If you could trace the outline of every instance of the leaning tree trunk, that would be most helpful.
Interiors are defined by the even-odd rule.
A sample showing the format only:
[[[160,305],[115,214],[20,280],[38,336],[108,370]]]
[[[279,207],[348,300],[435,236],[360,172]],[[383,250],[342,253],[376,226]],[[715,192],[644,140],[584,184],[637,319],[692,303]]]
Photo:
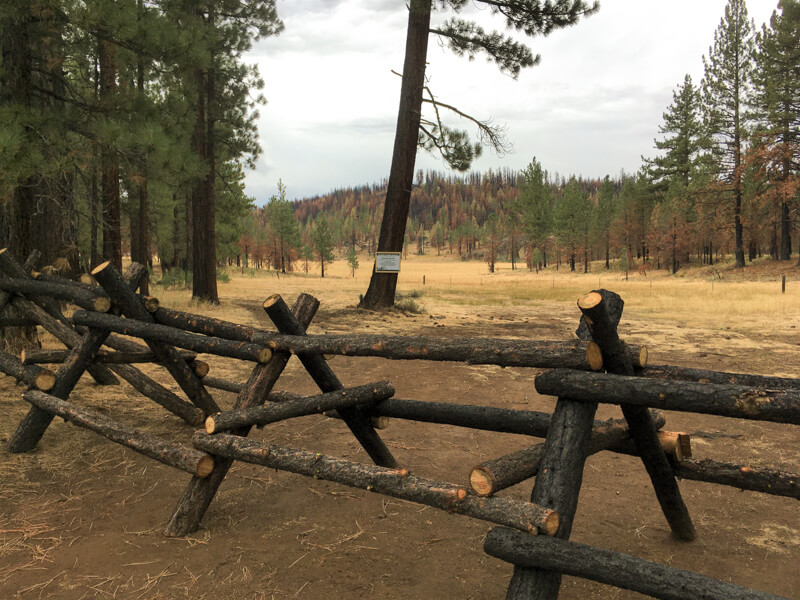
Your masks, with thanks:
[[[431,0],[411,0],[410,4],[404,67],[394,149],[377,252],[398,252],[402,250],[412,188],[420,120],[431,12]],[[373,309],[393,306],[398,274],[373,272],[368,290],[360,304],[362,308]]]

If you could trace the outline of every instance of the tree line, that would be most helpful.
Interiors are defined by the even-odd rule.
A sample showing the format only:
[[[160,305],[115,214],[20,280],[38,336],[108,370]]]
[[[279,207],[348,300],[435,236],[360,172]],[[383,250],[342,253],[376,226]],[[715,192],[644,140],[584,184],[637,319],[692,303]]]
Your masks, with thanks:
[[[242,227],[254,203],[244,194],[244,172],[260,154],[255,120],[263,84],[256,69],[242,59],[256,38],[278,34],[283,29],[273,0],[5,0],[0,7],[0,124],[0,238],[21,260],[36,246],[50,263],[57,262],[69,274],[88,269],[107,258],[120,267],[122,254],[130,252],[132,260],[151,265],[154,252],[164,269],[179,268],[191,274],[194,298],[217,302],[216,268],[219,261],[236,252]]]

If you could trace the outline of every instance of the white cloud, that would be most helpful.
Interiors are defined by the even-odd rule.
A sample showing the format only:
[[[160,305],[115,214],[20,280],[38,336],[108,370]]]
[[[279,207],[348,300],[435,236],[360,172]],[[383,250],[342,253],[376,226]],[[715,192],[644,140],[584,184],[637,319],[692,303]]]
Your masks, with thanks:
[[[698,84],[702,76],[702,55],[706,53],[724,11],[725,0],[605,0],[598,13],[574,27],[527,41],[534,52],[542,55],[541,65],[524,71],[516,82],[479,56],[473,63],[454,56],[430,38],[427,71],[434,94],[443,101],[457,105],[474,116],[508,125],[508,137],[517,152],[500,159],[487,152],[472,166],[478,170],[503,167],[522,169],[534,155],[551,171],[596,176],[638,169],[641,154],[650,155],[663,111],[672,100],[672,91],[688,72]],[[275,191],[278,178],[283,178],[291,198],[322,193],[334,188],[376,182],[388,176],[401,80],[390,70],[402,71],[407,13],[403,0],[284,0],[277,7],[287,27],[281,36],[258,42],[247,58],[259,64],[269,104],[261,110],[259,125],[264,152],[256,170],[247,175],[247,191],[262,203]],[[474,2],[461,16],[477,19],[487,29],[502,27],[502,21]],[[750,0],[748,7],[758,26],[768,18],[778,0]],[[446,170],[445,164],[419,152],[418,167]]]

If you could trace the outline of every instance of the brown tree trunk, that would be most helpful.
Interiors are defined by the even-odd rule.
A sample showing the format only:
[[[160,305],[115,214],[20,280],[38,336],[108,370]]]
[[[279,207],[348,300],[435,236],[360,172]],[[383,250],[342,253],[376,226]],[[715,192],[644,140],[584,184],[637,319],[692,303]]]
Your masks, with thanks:
[[[378,252],[402,252],[412,187],[420,120],[431,12],[431,0],[411,0],[410,5],[403,76],[393,155],[378,245]],[[393,306],[398,274],[373,272],[368,290],[360,304],[362,308],[377,309]]]
[[[219,304],[216,279],[215,201],[215,113],[216,90],[215,83],[214,54],[212,49],[211,63],[204,77],[201,71],[197,71],[196,78],[198,97],[198,106],[196,127],[193,142],[200,156],[206,160],[207,171],[205,179],[198,183],[193,200],[192,224],[193,228],[193,275],[192,298]],[[212,1],[206,23],[209,29],[214,29],[214,10]]]
[[[122,270],[121,230],[120,209],[119,168],[118,158],[114,150],[106,142],[101,148],[101,187],[103,214],[103,257],[113,263],[118,270]],[[100,40],[99,45],[100,89],[100,103],[107,111],[113,107],[116,87],[116,66],[114,45],[108,41]]]

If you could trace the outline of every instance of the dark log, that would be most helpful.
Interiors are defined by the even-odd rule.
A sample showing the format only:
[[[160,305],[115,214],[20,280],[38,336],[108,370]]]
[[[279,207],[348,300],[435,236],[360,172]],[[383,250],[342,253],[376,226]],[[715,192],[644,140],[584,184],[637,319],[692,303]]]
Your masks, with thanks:
[[[220,378],[206,375],[202,379],[203,386],[239,394],[244,389],[245,385],[244,383],[235,382]]]
[[[373,428],[369,416],[356,407],[351,407],[337,411],[353,434],[370,457],[378,465],[394,469],[398,466],[394,457]],[[322,392],[330,392],[345,389],[333,372],[322,354],[316,353],[305,353],[298,355],[303,365]],[[300,339],[306,335],[305,328],[294,316],[279,295],[273,295],[264,302],[264,308],[270,318],[281,333],[296,336]]]
[[[185,361],[174,347],[158,342],[147,340],[148,345],[193,403],[208,414],[219,412],[219,408],[214,400]],[[161,327],[155,325],[153,317],[147,310],[141,301],[125,283],[121,276],[110,262],[106,262],[93,269],[92,274],[103,287],[118,308],[128,317],[131,322],[140,321],[145,328]],[[83,313],[87,315],[101,316],[96,313]],[[109,315],[101,315],[105,317],[116,318]]]
[[[646,407],[627,403],[620,405],[638,452],[650,478],[660,505],[674,535],[679,539],[686,541],[695,540],[696,532],[667,458],[660,445],[656,428]],[[625,351],[625,346],[618,336],[617,330],[606,309],[602,291],[594,291],[578,300],[578,305],[588,326],[593,339],[602,348],[603,360],[607,372],[619,375],[634,375],[633,367]]]
[[[14,278],[22,280],[31,280],[30,271],[16,260],[6,247],[0,250],[0,273],[3,273],[10,278]],[[40,296],[33,299],[40,307],[57,318],[60,313],[60,307],[55,299],[44,296]]]
[[[87,310],[104,313],[109,311],[111,306],[110,299],[101,293],[50,281],[42,281],[30,279],[23,279],[0,276],[0,290],[22,294],[28,297],[48,297],[68,301]]]
[[[208,336],[251,343],[254,334],[261,333],[269,335],[271,332],[214,318],[166,308],[158,308],[153,314],[155,321],[160,324],[179,329]]]
[[[387,380],[309,397],[263,406],[258,406],[224,412],[208,417],[205,422],[205,429],[208,434],[240,428],[244,426],[263,425],[291,418],[351,407],[356,405],[384,400],[394,395],[394,388]]]
[[[673,465],[674,472],[680,478],[735,487],[740,489],[793,498],[800,500],[800,475],[793,473],[755,466],[747,466],[708,460],[695,460],[687,459],[680,463]]]
[[[480,496],[488,496],[535,476],[538,471],[544,453],[545,443],[540,443],[480,464],[471,470],[469,478],[471,489]],[[595,422],[586,451],[586,457],[604,450],[613,450],[629,438],[629,432],[624,419],[605,422]],[[655,419],[656,427],[662,427],[666,421],[662,412]]]
[[[3,318],[0,318],[0,327],[33,327],[39,324],[31,319],[22,317],[17,318],[13,317],[7,317]]]
[[[84,311],[76,311],[72,318],[73,323],[94,328],[142,338],[151,346],[162,347],[176,346],[194,351],[262,363],[269,362],[273,351],[265,346],[244,342],[240,342],[190,333],[170,327],[142,321],[135,318],[124,318]],[[158,351],[154,350],[161,363],[168,364],[166,359],[161,357]]]
[[[219,487],[233,462],[232,459],[216,458],[213,474],[205,479],[193,477],[174,510],[165,530],[165,535],[169,537],[185,536],[197,530],[208,507],[212,501]],[[288,353],[276,352],[268,364],[259,364],[255,367],[243,389],[238,395],[234,408],[240,409],[263,404],[283,371],[290,357]],[[304,328],[309,325],[320,303],[314,298],[306,294],[301,294],[297,299],[292,311]],[[245,437],[251,430],[248,426],[234,433]]]
[[[205,414],[203,410],[181,398],[151,378],[132,366],[124,364],[113,364],[110,369],[126,381],[140,393],[193,426],[200,426],[204,422]]]
[[[32,250],[22,267],[23,273],[30,273],[35,268],[36,264],[41,257],[41,252],[36,249]],[[0,291],[0,311],[11,301],[12,294],[6,292]],[[8,248],[0,249],[0,255],[8,252]]]
[[[25,400],[44,411],[61,417],[66,421],[90,430],[103,436],[116,443],[123,445],[160,462],[199,477],[206,477],[211,473],[214,463],[213,457],[194,448],[158,437],[119,423],[112,419],[96,412],[81,408],[51,395],[36,391],[28,391],[22,395]]]
[[[571,368],[599,369],[603,366],[595,361],[602,360],[599,354],[594,358],[587,355],[590,344],[577,342],[547,342],[475,338],[459,338],[452,340],[426,336],[408,337],[373,335],[331,335],[305,336],[301,339],[277,334],[270,331],[176,310],[161,308],[154,313],[156,322],[183,330],[226,339],[270,345],[273,350],[288,350],[295,353],[310,352],[356,356],[375,356],[387,358],[466,362],[470,364],[492,364],[504,366],[554,367],[558,365],[575,365]],[[647,348],[632,345],[629,350],[634,365],[646,366]]]
[[[475,338],[438,338],[425,336],[411,337],[372,335],[331,335],[307,336],[301,338],[271,334],[253,335],[253,342],[266,344],[274,350],[289,350],[297,354],[314,353],[354,356],[369,356],[405,360],[421,360],[463,362],[470,364],[498,365],[502,367],[526,367],[549,368],[563,367],[590,370],[600,368],[588,354],[590,343],[578,340],[565,342]],[[637,362],[648,354],[639,346],[631,346],[628,351]]]
[[[530,502],[558,511],[560,518],[560,524],[555,534],[558,538],[569,539],[577,507],[585,462],[597,404],[583,404],[564,398],[558,398],[544,444]],[[535,569],[527,569],[516,566],[507,591],[507,599],[551,600],[557,598],[562,574]]]
[[[488,534],[484,543],[484,550],[489,555],[522,567],[545,569],[591,580],[640,593],[663,600],[786,600],[772,594],[754,591],[734,584],[723,582],[689,571],[678,569],[625,554],[554,538],[527,535],[507,528],[494,528]]]
[[[106,352],[102,350],[98,352],[95,361],[105,364],[124,364],[145,363],[158,362],[156,354],[149,350],[144,349],[139,351],[117,352]],[[27,365],[31,364],[62,363],[66,358],[68,351],[55,349],[57,350],[23,350],[20,357],[23,365]],[[181,351],[181,355],[188,361],[195,360],[197,353],[190,351]]]
[[[435,481],[414,476],[405,469],[393,469],[359,463],[307,451],[279,446],[271,446],[252,440],[228,434],[211,435],[197,431],[192,440],[197,448],[218,456],[287,471],[371,491],[496,523],[502,521],[504,525],[532,533],[539,532],[552,535],[558,527],[559,516],[556,512],[535,504],[502,498],[480,498],[453,484]]]
[[[91,362],[108,336],[107,332],[92,330],[81,337],[73,330],[51,316],[38,306],[18,296],[13,302],[22,302],[33,314],[37,314],[46,320],[51,319],[51,325],[65,336],[64,342],[70,345],[70,341],[75,343],[56,374],[56,381],[51,391],[52,395],[59,399],[66,400],[85,370],[91,367]],[[8,452],[17,453],[30,451],[34,449],[52,421],[53,415],[33,405],[17,428],[8,443]],[[131,265],[122,283],[135,287],[146,271],[143,267]],[[116,377],[109,370],[108,372],[116,382]],[[94,365],[101,368],[108,370],[104,365]]]
[[[728,384],[774,390],[800,390],[800,379],[722,372],[665,365],[649,365],[645,368],[637,371],[637,375],[653,379],[694,381],[699,383]]]
[[[40,306],[27,299],[17,296],[12,299],[12,303],[21,313],[37,323],[71,349],[81,343],[81,335],[49,313]],[[85,368],[99,385],[116,385],[118,381],[105,365],[90,364]]]
[[[48,391],[52,389],[55,383],[55,375],[49,370],[33,365],[25,365],[17,358],[5,352],[0,352],[0,371],[25,383],[42,391]]]
[[[480,430],[527,435],[537,437],[545,437],[550,420],[550,414],[545,412],[516,410],[474,405],[464,405],[452,403],[419,401],[405,399],[391,398],[375,405],[367,410],[370,415],[450,425]]]
[[[31,272],[32,279],[39,281],[58,283],[105,295],[104,291],[95,283],[89,283],[68,279],[55,275],[39,272]]]
[[[625,403],[668,410],[692,412],[738,418],[796,424],[800,424],[800,390],[777,390],[773,391],[734,385],[708,384],[677,380],[657,380],[635,377],[557,369],[544,372],[536,378],[535,385],[538,393],[550,395],[569,395],[579,401],[621,404]]]

